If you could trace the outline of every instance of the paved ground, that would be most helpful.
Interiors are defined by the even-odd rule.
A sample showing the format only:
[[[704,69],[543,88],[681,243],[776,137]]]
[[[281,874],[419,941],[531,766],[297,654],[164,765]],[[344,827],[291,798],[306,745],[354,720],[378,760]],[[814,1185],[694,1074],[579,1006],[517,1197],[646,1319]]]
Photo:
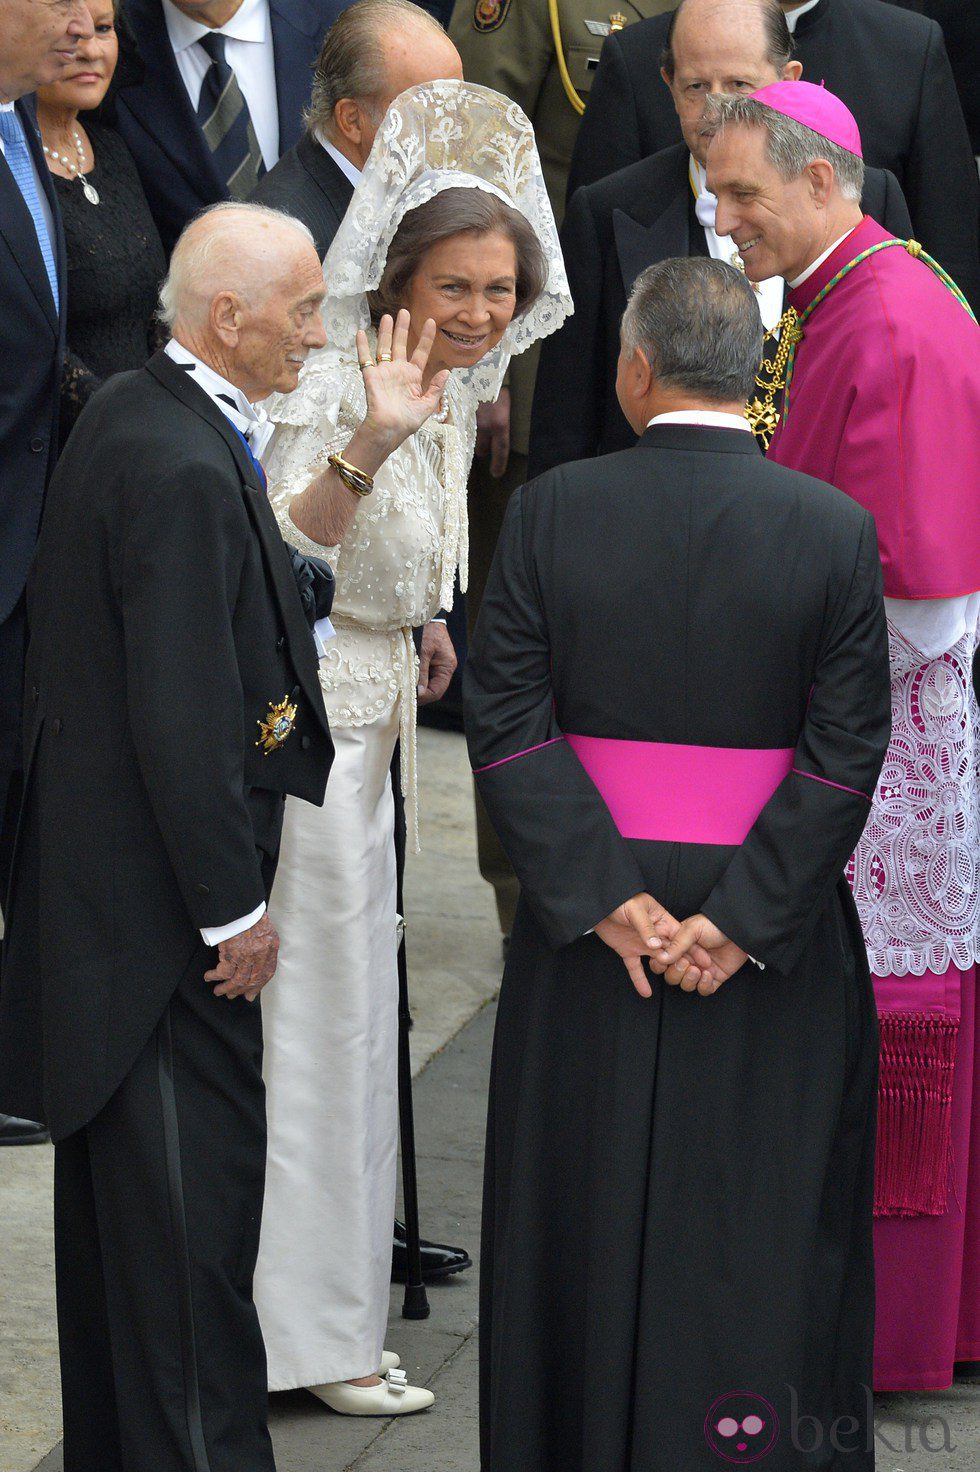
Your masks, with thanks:
[[[412,863],[408,896],[410,959],[417,1022],[413,1036],[421,1200],[426,1234],[465,1244],[477,1261],[481,1161],[485,1092],[493,1019],[492,996],[499,972],[499,946],[489,894],[476,875],[465,758],[459,737],[424,731],[422,782],[428,799],[423,824],[424,856]],[[431,1412],[386,1423],[337,1417],[302,1392],[274,1396],[271,1420],[280,1472],[478,1472],[476,1409],[476,1270],[430,1290],[431,1317],[412,1323],[400,1318],[401,1290],[394,1288],[389,1346],[398,1350],[412,1378],[435,1389],[437,1401]],[[3,1326],[0,1347],[0,1472],[61,1472],[51,1296],[51,1252],[48,1205],[50,1150],[5,1150],[0,1158],[4,1244],[0,1272]],[[876,1406],[878,1472],[975,1472],[980,1462],[980,1384],[959,1383],[950,1391],[930,1395],[881,1397]]]

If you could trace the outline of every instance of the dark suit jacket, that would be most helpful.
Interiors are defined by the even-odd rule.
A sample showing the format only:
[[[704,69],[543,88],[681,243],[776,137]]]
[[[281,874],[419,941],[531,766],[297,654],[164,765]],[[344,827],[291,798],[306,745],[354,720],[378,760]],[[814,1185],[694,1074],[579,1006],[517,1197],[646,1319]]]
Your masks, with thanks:
[[[809,82],[823,82],[850,107],[860,128],[866,164],[891,171],[903,189],[916,237],[956,280],[975,307],[980,306],[980,258],[977,171],[940,28],[933,20],[878,0],[820,0],[815,9],[800,17],[795,35],[795,53]],[[681,135],[671,95],[659,76],[660,57],[670,20],[669,13],[634,24],[606,39],[572,160],[568,192],[676,143]]]
[[[314,138],[305,133],[299,140],[260,181],[252,196],[254,202],[282,210],[296,217],[309,228],[314,237],[318,253],[323,260],[345,213],[353,193],[353,186],[334,161]]]
[[[642,270],[657,261],[673,257],[708,254],[704,233],[694,214],[694,195],[688,179],[689,152],[681,143],[577,191],[566,212],[560,238],[576,311],[562,329],[544,342],[537,376],[531,426],[529,472],[532,477],[558,464],[630,447],[636,439],[618,405],[615,388],[620,322],[631,287]],[[898,184],[888,172],[868,169],[862,207],[884,226],[905,238],[910,222]]]
[[[5,159],[0,155],[0,446],[0,622],[7,618],[23,591],[37,536],[45,489],[55,461],[58,442],[58,411],[66,315],[66,255],[58,205],[40,142],[31,100],[20,100],[16,105],[54,222],[53,244],[60,287],[60,317],[55,309],[34,223]],[[10,692],[0,691],[0,697],[6,701]]]
[[[228,196],[225,186],[215,167],[179,73],[164,20],[161,0],[127,0],[127,15],[138,44],[145,72],[141,79],[118,90],[115,101],[115,120],[135,159],[158,228],[168,253],[188,220],[201,209]],[[312,69],[325,31],[345,7],[344,0],[269,0],[279,116],[279,147],[282,154],[295,144],[302,130],[302,114],[309,99]]]
[[[926,0],[923,11],[939,23],[943,32],[974,153],[980,155],[980,8],[970,0]]]
[[[90,1121],[128,1072],[189,965],[201,963],[200,927],[220,926],[249,913],[267,897],[261,855],[277,855],[284,794],[320,804],[333,751],[320,691],[317,659],[287,554],[258,469],[236,430],[179,367],[160,353],[143,369],[110,379],[84,410],[53,477],[28,598],[32,635],[27,664],[26,793],[12,883],[0,998],[0,1110],[45,1119],[58,1138]],[[295,729],[269,754],[258,743],[260,723],[284,697],[296,705]]]

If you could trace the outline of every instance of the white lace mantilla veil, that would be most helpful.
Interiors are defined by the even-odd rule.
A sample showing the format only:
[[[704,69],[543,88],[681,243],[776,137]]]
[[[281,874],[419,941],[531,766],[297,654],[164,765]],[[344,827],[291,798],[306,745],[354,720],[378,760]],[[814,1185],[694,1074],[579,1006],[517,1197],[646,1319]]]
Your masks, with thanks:
[[[322,310],[328,346],[311,354],[296,391],[274,417],[289,420],[302,401],[305,377],[330,360],[349,362],[354,354],[356,331],[371,324],[366,294],[379,286],[392,239],[405,214],[449,188],[478,187],[517,209],[531,223],[547,261],[547,283],[539,299],[509,325],[500,344],[472,369],[454,371],[453,378],[479,402],[496,400],[509,359],[559,328],[573,310],[555,221],[543,176],[531,123],[518,104],[488,88],[451,80],[427,83],[402,93],[388,109],[344,219],[323,263],[327,293]]]

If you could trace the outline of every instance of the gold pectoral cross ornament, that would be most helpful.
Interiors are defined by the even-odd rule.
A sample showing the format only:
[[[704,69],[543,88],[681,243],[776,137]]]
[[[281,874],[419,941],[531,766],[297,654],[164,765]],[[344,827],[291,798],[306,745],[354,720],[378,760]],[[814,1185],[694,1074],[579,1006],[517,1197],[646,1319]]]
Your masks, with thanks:
[[[286,695],[279,704],[271,705],[266,719],[257,721],[261,735],[254,745],[263,747],[265,756],[282,746],[295,727],[297,708],[296,704],[291,702]]]
[[[784,390],[786,369],[791,349],[803,339],[803,331],[794,308],[789,307],[781,318],[774,332],[767,332],[764,339],[762,360],[756,378],[756,386],[762,392],[748,402],[743,412],[764,451],[767,450],[780,419],[780,412],[776,407],[776,396]],[[776,339],[778,333],[778,345],[772,358],[766,356]]]

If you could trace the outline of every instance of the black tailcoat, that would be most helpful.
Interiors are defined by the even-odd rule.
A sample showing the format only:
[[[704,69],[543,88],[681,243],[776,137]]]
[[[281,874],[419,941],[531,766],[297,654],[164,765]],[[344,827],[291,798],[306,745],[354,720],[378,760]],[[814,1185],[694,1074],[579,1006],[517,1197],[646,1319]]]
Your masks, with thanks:
[[[48,1122],[56,1139],[84,1125],[102,1107],[141,1051],[198,945],[201,927],[219,927],[250,913],[267,897],[260,854],[277,852],[282,796],[289,793],[320,803],[332,750],[319,688],[316,657],[285,549],[258,471],[231,423],[174,362],[161,353],[144,369],[117,377],[99,392],[74,431],[53,479],[28,600],[32,634],[28,657],[25,732],[28,774],[22,826],[38,832],[40,873],[22,884],[15,864],[0,1005],[0,1108]],[[286,696],[297,704],[296,728],[280,748],[265,755],[256,723]]]
[[[615,389],[620,323],[629,293],[638,275],[650,264],[673,257],[708,254],[705,234],[694,213],[695,200],[688,176],[690,154],[684,144],[677,144],[578,190],[569,203],[560,235],[575,311],[559,332],[544,341],[536,382],[530,438],[529,473],[533,476],[563,462],[630,447],[636,439],[619,407]],[[887,171],[868,169],[861,207],[881,224],[905,238],[911,222],[899,186]]]
[[[220,177],[179,73],[163,15],[162,0],[127,0],[126,14],[138,44],[143,76],[119,87],[114,104],[117,125],[135,159],[151,209],[168,254],[187,221],[206,206],[228,197],[225,181]],[[343,0],[270,0],[270,21],[275,71],[280,155],[292,147],[301,135],[303,112],[309,99],[313,67],[325,32],[345,7]]]
[[[784,1429],[766,1464],[782,1472],[813,1464],[791,1446],[791,1410],[814,1416],[827,1452],[834,1418],[855,1416],[846,1466],[870,1472],[874,1454],[869,1412],[873,1334],[872,1211],[877,1053],[876,1012],[858,919],[842,870],[863,828],[888,741],[890,710],[887,638],[874,521],[854,502],[806,476],[774,475],[747,432],[665,425],[648,430],[634,449],[551,471],[512,497],[464,675],[468,742],[480,793],[520,879],[522,897],[503,981],[495,1044],[488,1131],[480,1333],[483,1472],[706,1472],[719,1460],[705,1440],[705,1420],[716,1398],[739,1390],[766,1398]],[[624,839],[564,733],[686,746],[793,749],[792,766],[740,845]],[[587,931],[625,899],[645,888],[678,916],[702,910],[766,968],[748,963],[708,999],[654,982],[651,1000],[637,996],[618,957]]]
[[[320,258],[324,258],[345,214],[353,193],[353,186],[338,166],[316,139],[305,134],[260,181],[252,197],[254,202],[282,210],[296,217],[309,228],[313,235]]]
[[[52,480],[29,597],[26,795],[17,841],[0,987],[0,1109],[47,1120],[54,1137],[57,1296],[66,1472],[245,1472],[272,1472],[264,1349],[252,1295],[265,1169],[265,1119],[260,1005],[215,997],[203,974],[217,959],[199,931],[239,921],[267,900],[277,858],[285,793],[321,803],[332,752],[310,630],[260,471],[234,427],[178,365],[161,353],[142,370],[112,378],[85,407]],[[295,726],[277,749],[259,747],[260,725],[284,699],[295,706]]]
[[[877,0],[820,0],[813,10],[800,17],[795,34],[794,57],[803,63],[804,80],[826,84],[853,112],[860,130],[866,164],[893,172],[907,200],[915,236],[957,281],[975,308],[980,304],[980,246],[978,242],[978,183],[976,166],[940,27],[924,16]],[[569,192],[673,144],[681,135],[671,94],[660,78],[660,58],[671,17],[665,12],[607,37],[576,143],[569,176]]]

